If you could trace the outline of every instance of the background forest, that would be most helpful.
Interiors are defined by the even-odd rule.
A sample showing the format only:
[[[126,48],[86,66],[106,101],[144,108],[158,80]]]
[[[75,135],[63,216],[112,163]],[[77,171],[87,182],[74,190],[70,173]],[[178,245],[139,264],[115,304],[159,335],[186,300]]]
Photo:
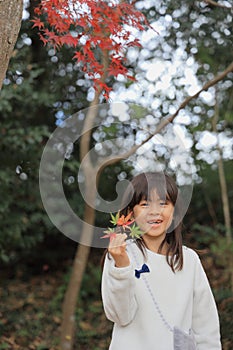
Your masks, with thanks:
[[[90,106],[95,94],[92,82],[73,58],[74,52],[72,48],[63,46],[58,50],[43,44],[38,35],[38,28],[33,28],[32,21],[34,8],[40,1],[25,1],[24,14],[19,35],[1,91],[0,106],[0,146],[1,156],[0,179],[0,221],[1,225],[0,244],[1,281],[0,292],[1,299],[0,320],[0,349],[58,350],[62,324],[62,304],[71,277],[76,251],[79,245],[62,234],[50,220],[42,204],[39,186],[39,167],[43,150],[49,137],[69,116]],[[119,128],[110,125],[96,131],[91,135],[91,144],[94,146],[112,135],[116,137],[133,135],[130,145],[136,144],[141,137],[140,130],[146,125],[152,127],[166,117],[175,113],[183,102],[230,65],[232,60],[232,4],[228,1],[183,1],[179,6],[173,1],[135,1],[135,7],[145,15],[150,24],[156,30],[132,31],[140,40],[142,47],[128,47],[125,53],[126,65],[137,81],[127,80],[123,73],[106,79],[111,90],[109,102],[100,94],[99,103],[124,102],[132,106],[136,119]],[[191,202],[184,220],[184,241],[186,245],[198,250],[215,296],[220,316],[223,350],[233,350],[233,248],[231,219],[233,211],[233,75],[232,71],[211,87],[189,101],[173,121],[187,148],[189,156],[185,167],[183,163],[171,169],[175,174],[179,173],[184,182],[192,177],[193,189]],[[100,264],[103,248],[90,248],[75,311],[76,326],[73,350],[99,350],[108,348],[112,325],[104,317],[100,294],[101,269]],[[149,148],[131,155],[128,160],[122,160],[104,168],[99,179],[99,192],[108,202],[115,199],[117,181],[130,177],[140,166],[150,170],[153,163],[168,166],[169,160],[166,148],[152,143]],[[63,184],[67,200],[77,215],[83,218],[85,206],[76,177],[80,166],[79,152],[81,145],[77,142],[64,163]],[[95,224],[104,227],[109,226],[109,214],[98,212],[95,217]]]

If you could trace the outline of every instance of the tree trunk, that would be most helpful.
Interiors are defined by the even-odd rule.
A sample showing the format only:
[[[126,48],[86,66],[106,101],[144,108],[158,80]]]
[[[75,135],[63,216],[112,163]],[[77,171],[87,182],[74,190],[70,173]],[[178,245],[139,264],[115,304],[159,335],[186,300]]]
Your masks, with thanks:
[[[222,154],[222,151],[218,141],[217,140],[217,148],[219,156],[218,163],[218,169],[221,192],[221,193],[223,208],[224,219],[226,230],[226,237],[227,241],[230,245],[231,241],[232,243],[231,228],[230,205],[229,204],[228,193],[226,179],[224,169]],[[216,134],[218,140],[218,139],[217,122],[219,118],[219,111],[217,97],[217,93],[216,91],[215,113],[212,124],[213,126],[213,130]]]
[[[76,325],[75,318],[75,313],[77,302],[77,298],[79,294],[81,287],[83,277],[86,267],[89,255],[91,244],[91,240],[93,232],[93,228],[95,221],[95,212],[94,205],[91,207],[86,204],[85,209],[84,217],[87,222],[90,226],[83,225],[82,234],[90,238],[90,245],[85,245],[79,244],[75,257],[74,262],[72,268],[72,273],[70,278],[63,305],[63,316],[61,330],[61,349],[68,350],[73,349],[75,334]],[[95,197],[96,195],[94,191],[90,191],[89,199],[93,204],[95,201]],[[87,243],[87,238],[85,238],[85,243]]]
[[[89,112],[87,114],[82,133],[80,149],[81,162],[86,155],[87,159],[83,167],[84,171],[86,185],[85,190],[85,197],[90,205],[85,202],[84,216],[83,220],[87,225],[84,224],[82,230],[81,241],[77,249],[72,269],[72,272],[66,292],[63,304],[61,332],[61,340],[60,344],[62,350],[72,350],[74,345],[76,323],[75,320],[75,312],[79,293],[83,277],[87,264],[93,236],[93,228],[95,224],[95,204],[96,194],[95,185],[97,189],[98,183],[94,183],[99,180],[89,175],[93,174],[95,170],[88,155],[90,145],[91,129],[97,113],[97,108],[95,111],[90,107],[97,105],[101,91],[97,91],[94,99],[90,106]],[[82,244],[82,237],[84,237],[85,245]]]
[[[203,187],[203,192],[204,196],[207,206],[209,214],[212,220],[213,226],[216,226],[218,222],[217,216],[214,208],[213,203],[212,203],[207,191],[205,188],[205,184]]]
[[[0,90],[2,86],[12,53],[17,39],[21,24],[23,7],[23,0],[0,0]]]
[[[223,162],[221,154],[221,150],[219,150],[219,154],[220,156],[218,162],[218,167],[219,177],[221,192],[223,207],[224,220],[226,229],[226,236],[227,242],[230,244],[232,242],[231,229],[231,224],[230,211],[228,195],[227,188],[226,180]]]
[[[222,201],[223,209],[224,220],[226,231],[226,238],[228,245],[232,245],[231,223],[230,207],[229,202],[227,186],[222,155],[222,150],[219,144],[219,141],[217,141],[217,148],[219,156],[218,163],[217,161],[218,166],[218,170]],[[216,98],[215,105],[215,114],[213,120],[212,127],[213,125],[213,130],[216,134],[218,140],[217,122],[219,117],[219,112],[216,88],[215,90],[215,94]],[[232,292],[233,292],[233,258],[231,255],[228,263],[229,265],[229,272],[230,284]]]

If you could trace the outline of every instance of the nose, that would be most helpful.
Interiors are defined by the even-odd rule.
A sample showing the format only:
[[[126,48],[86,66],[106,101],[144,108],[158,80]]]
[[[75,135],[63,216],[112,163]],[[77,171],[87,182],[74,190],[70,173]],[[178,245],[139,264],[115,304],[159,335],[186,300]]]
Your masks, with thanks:
[[[156,215],[161,213],[161,209],[162,209],[160,205],[160,202],[159,204],[156,200],[156,202],[151,202],[150,204],[150,208],[149,213],[152,215]]]

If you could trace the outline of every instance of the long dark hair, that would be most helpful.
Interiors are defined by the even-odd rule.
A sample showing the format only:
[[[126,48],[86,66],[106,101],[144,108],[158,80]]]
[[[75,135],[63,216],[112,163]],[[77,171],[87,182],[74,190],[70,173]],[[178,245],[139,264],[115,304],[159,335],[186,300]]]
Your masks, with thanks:
[[[133,210],[134,206],[140,203],[140,201],[149,199],[151,191],[156,189],[156,191],[160,199],[165,199],[171,202],[174,207],[173,221],[167,231],[166,235],[159,248],[157,253],[161,253],[163,247],[167,242],[166,259],[168,264],[171,268],[173,272],[181,270],[183,267],[182,235],[181,233],[182,229],[182,221],[180,217],[180,207],[181,203],[178,197],[179,190],[173,178],[167,174],[160,172],[145,172],[147,173],[142,173],[134,177],[129,184],[124,194],[120,211],[120,215],[126,215]],[[146,245],[143,238],[136,239],[136,243],[145,258],[146,258]],[[106,250],[102,259],[102,265],[107,252],[107,251]]]
[[[140,201],[149,199],[151,191],[155,189],[158,195],[161,199],[165,199],[171,202],[174,207],[174,213],[173,220],[170,227],[168,229],[166,235],[159,248],[158,253],[162,251],[163,246],[167,243],[168,248],[166,252],[166,259],[173,272],[176,270],[181,270],[183,266],[182,237],[181,231],[182,229],[182,221],[179,217],[179,208],[181,204],[178,195],[179,192],[176,183],[172,177],[162,172],[149,172],[145,173],[142,173],[133,178],[127,188],[123,197],[120,215],[126,215],[133,210],[134,206],[140,203]],[[146,245],[143,239],[136,239],[136,243],[145,257],[146,255]]]

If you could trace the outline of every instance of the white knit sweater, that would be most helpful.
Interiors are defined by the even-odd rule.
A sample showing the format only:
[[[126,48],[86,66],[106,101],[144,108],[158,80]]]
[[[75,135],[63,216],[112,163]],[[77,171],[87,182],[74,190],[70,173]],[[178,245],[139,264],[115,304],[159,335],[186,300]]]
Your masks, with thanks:
[[[146,262],[136,243],[129,243],[127,249],[130,259],[130,266],[122,268],[115,267],[113,259],[106,256],[102,279],[102,294],[103,304],[106,315],[114,324],[111,344],[109,349],[114,350],[173,350],[173,334],[163,323],[157,311],[151,296],[141,275],[138,280],[135,276],[135,269],[140,269],[145,261],[151,271],[144,274],[166,321],[172,326],[176,326],[186,332],[192,329],[194,333],[197,346],[197,350],[221,350],[219,322],[216,306],[207,278],[197,254],[187,247],[183,247],[184,265],[181,271],[173,273],[164,256],[146,249],[147,257]]]

